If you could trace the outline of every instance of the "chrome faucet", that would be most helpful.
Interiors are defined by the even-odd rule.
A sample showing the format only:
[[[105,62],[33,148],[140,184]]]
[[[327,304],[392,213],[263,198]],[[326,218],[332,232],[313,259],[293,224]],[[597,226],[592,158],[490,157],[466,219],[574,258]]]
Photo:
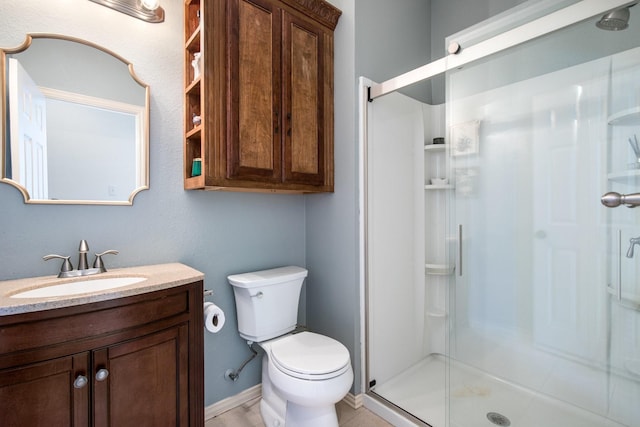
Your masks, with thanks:
[[[630,241],[630,245],[626,255],[627,258],[632,258],[634,255],[634,249],[635,245],[640,244],[640,237],[635,237],[637,238],[631,238]]]
[[[56,258],[63,259],[63,262],[58,277],[63,278],[85,276],[103,273],[107,271],[102,260],[102,256],[108,254],[118,255],[118,250],[108,250],[104,252],[95,254],[95,258],[92,269],[88,267],[87,256],[89,249],[88,243],[84,240],[81,240],[79,247],[79,258],[77,270],[74,270],[69,256],[64,256],[53,254],[47,255],[42,258],[46,261]]]
[[[88,243],[83,239],[80,243],[78,251],[79,251],[79,257],[77,270],[88,270],[87,253],[89,250]]]

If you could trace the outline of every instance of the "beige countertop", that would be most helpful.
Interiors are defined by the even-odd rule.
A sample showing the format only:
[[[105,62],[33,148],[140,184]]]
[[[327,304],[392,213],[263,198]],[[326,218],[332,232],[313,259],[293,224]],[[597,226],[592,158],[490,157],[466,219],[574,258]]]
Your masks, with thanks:
[[[24,313],[66,307],[125,297],[174,287],[200,280],[204,280],[204,274],[179,262],[117,269],[112,269],[104,273],[88,276],[61,279],[56,276],[46,276],[4,281],[0,281],[0,316]],[[143,277],[147,280],[129,285],[101,291],[64,296],[40,298],[12,298],[11,296],[25,291],[42,287],[83,280],[92,280],[110,278],[114,277]]]

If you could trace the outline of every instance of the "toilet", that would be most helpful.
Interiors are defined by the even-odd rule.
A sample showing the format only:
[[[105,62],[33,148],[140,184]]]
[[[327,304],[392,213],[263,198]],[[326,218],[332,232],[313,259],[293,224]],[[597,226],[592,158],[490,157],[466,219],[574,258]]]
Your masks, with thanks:
[[[353,373],[348,350],[343,344],[331,338],[307,331],[295,333],[300,292],[308,270],[295,266],[289,266],[228,276],[228,281],[233,287],[236,305],[239,335],[248,341],[257,343],[264,351],[262,362],[262,398],[260,404],[261,414],[267,427],[338,427],[338,421],[334,405],[348,393],[353,381]]]

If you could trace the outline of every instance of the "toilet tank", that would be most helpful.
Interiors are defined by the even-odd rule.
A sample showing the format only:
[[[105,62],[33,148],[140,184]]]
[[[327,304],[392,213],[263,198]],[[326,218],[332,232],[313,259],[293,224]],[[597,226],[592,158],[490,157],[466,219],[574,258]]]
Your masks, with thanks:
[[[289,332],[296,328],[299,298],[302,284],[308,273],[306,269],[295,266],[283,267],[228,276],[228,281],[233,287],[236,305],[238,328],[240,335],[245,339],[256,342],[262,342]]]

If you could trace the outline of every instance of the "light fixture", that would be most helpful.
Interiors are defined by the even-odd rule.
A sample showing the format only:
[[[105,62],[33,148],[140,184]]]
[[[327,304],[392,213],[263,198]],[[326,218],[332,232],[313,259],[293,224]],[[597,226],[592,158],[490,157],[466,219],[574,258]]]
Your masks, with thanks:
[[[141,5],[148,10],[152,11],[156,10],[159,6],[160,2],[159,0],[141,0]]]
[[[150,23],[159,23],[164,21],[164,10],[159,6],[160,0],[89,0],[95,3],[102,5]]]

